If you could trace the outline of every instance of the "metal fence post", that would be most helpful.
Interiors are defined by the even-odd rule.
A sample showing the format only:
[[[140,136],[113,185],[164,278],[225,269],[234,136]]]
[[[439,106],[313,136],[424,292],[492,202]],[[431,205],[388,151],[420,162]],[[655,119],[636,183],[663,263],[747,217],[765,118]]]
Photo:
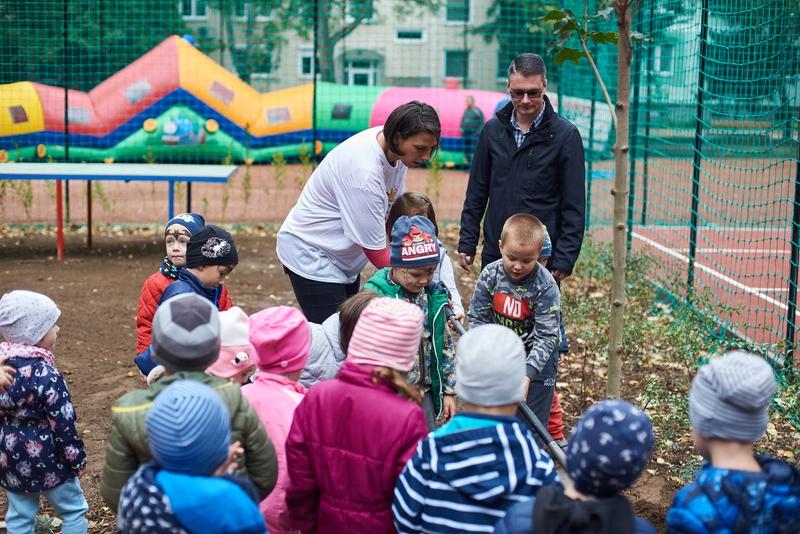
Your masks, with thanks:
[[[794,350],[796,335],[797,286],[798,280],[798,263],[800,259],[800,112],[798,118],[798,137],[797,141],[798,149],[794,187],[794,198],[792,220],[790,271],[788,287],[788,301],[786,323],[786,340],[785,366],[791,367],[794,360]]]
[[[633,66],[634,70],[633,75],[633,86],[632,111],[630,124],[629,147],[629,190],[628,197],[627,218],[626,223],[627,227],[626,244],[629,253],[632,247],[633,217],[635,202],[636,169],[638,128],[641,72],[641,46],[633,50],[634,57]],[[637,23],[637,30],[641,32],[642,21],[641,8],[636,13]]]
[[[590,116],[589,137],[587,167],[587,178],[586,207],[586,214],[585,227],[588,228],[591,226],[591,208],[592,198],[593,176],[593,162],[595,154],[594,149],[595,117],[595,113],[596,105],[595,101],[597,82],[595,76],[592,76],[591,102],[590,105]]]
[[[687,301],[691,302],[694,286],[694,276],[697,242],[697,233],[699,198],[699,193],[704,115],[703,105],[705,76],[706,48],[708,32],[708,0],[703,0],[701,10],[701,29],[698,76],[696,122],[694,146],[690,224],[689,250],[687,280]]]
[[[650,113],[652,105],[652,75],[654,63],[654,49],[652,43],[647,43],[646,79],[647,93],[646,99],[645,120],[645,129],[643,155],[642,182],[642,207],[640,223],[643,226],[647,224],[648,190],[649,166],[648,158],[649,154],[650,126]],[[652,36],[654,29],[655,2],[651,2],[649,11],[648,30],[648,36]]]

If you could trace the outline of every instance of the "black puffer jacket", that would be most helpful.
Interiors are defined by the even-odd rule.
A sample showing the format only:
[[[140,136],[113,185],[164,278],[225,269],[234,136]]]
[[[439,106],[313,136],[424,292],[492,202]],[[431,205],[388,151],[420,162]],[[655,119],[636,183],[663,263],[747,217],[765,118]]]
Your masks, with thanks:
[[[513,108],[510,102],[485,125],[476,147],[461,219],[461,227],[458,251],[471,255],[475,254],[479,238],[480,222],[486,212],[483,228],[484,234],[483,265],[501,258],[498,243],[504,221],[513,214],[523,212],[535,215],[547,226],[553,245],[553,253],[548,267],[571,273],[580,250],[584,232],[585,208],[585,172],[583,147],[580,134],[575,126],[555,113],[549,99],[545,96],[545,111],[539,127],[529,133],[520,148],[516,148],[513,130],[510,120]]]

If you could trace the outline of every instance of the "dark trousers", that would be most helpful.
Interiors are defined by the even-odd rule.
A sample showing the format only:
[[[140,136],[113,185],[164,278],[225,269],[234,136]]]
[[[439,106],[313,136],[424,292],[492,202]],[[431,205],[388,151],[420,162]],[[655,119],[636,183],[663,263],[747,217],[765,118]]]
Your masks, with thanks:
[[[558,351],[554,351],[542,370],[531,382],[525,402],[537,417],[546,429],[549,418],[553,399],[557,373],[557,369],[559,356]],[[533,434],[536,435],[533,426],[528,425]]]
[[[284,272],[289,276],[293,291],[300,307],[306,318],[309,322],[320,323],[338,311],[340,304],[360,290],[360,275],[352,284],[343,284],[314,281],[303,277],[293,272],[284,266]]]

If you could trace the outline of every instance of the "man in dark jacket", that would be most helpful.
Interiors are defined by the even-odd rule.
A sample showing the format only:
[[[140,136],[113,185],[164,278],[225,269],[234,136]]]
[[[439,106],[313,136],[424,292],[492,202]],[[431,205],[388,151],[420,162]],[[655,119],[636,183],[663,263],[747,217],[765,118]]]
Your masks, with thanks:
[[[466,197],[462,213],[459,246],[460,264],[465,269],[473,263],[480,235],[480,222],[483,217],[484,244],[482,262],[483,266],[501,258],[498,244],[503,223],[513,214],[522,212],[537,216],[546,226],[552,240],[553,252],[548,266],[557,282],[570,275],[580,250],[583,237],[585,212],[584,155],[580,134],[575,126],[556,113],[546,95],[546,68],[541,57],[534,54],[522,54],[513,60],[509,68],[507,85],[511,101],[484,126],[474,154]]]

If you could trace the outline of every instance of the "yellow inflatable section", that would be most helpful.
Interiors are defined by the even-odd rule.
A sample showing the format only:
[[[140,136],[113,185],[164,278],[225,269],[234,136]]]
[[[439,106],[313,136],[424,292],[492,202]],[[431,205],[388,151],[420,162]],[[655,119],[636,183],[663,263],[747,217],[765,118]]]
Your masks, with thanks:
[[[4,137],[38,132],[44,130],[44,117],[40,99],[36,90],[31,82],[20,82],[0,85],[0,131]]]
[[[257,137],[312,129],[313,87],[313,83],[301,86],[274,91],[260,95],[260,115],[249,133]]]
[[[183,39],[175,37],[178,49],[179,86],[254,136],[260,137],[310,129],[312,125],[312,116],[313,84],[274,91],[262,94],[205,55]]]

